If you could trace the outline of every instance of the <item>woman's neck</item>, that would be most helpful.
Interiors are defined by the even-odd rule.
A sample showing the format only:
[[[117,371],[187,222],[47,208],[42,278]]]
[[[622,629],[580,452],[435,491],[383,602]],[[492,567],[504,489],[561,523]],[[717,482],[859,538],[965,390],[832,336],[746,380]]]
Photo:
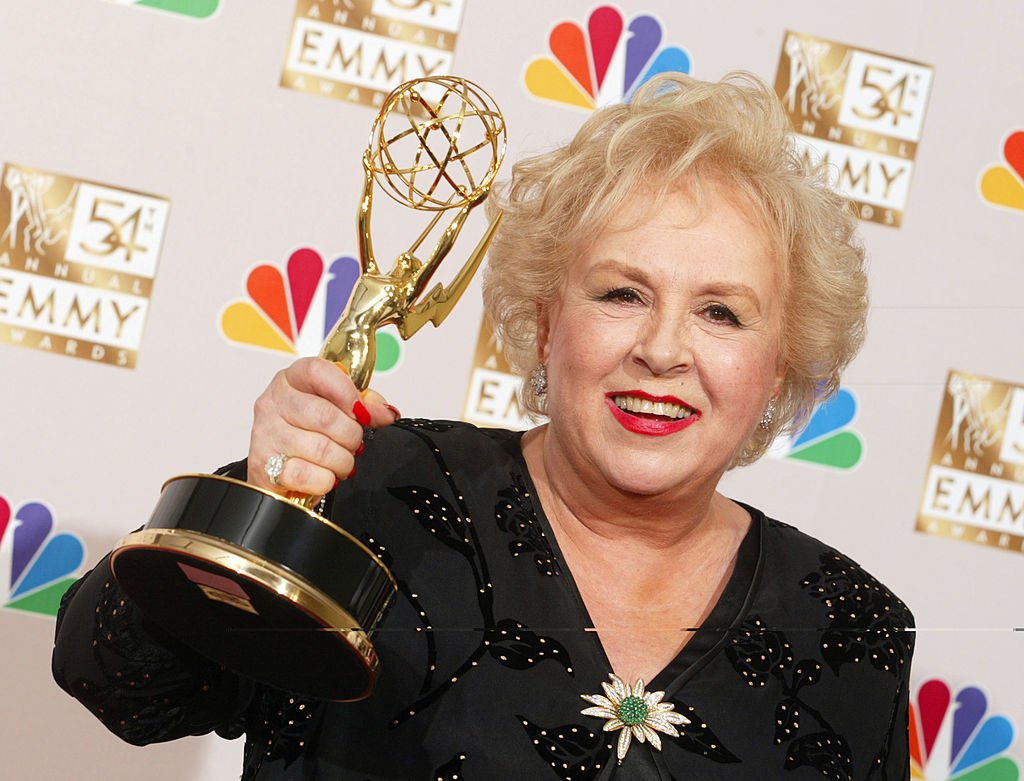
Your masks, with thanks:
[[[710,489],[704,496],[653,497],[631,496],[578,479],[569,461],[544,459],[544,429],[523,436],[522,451],[563,560],[571,574],[613,670],[626,680],[652,680],[678,653],[715,607],[734,569],[738,549],[752,522],[746,510]]]

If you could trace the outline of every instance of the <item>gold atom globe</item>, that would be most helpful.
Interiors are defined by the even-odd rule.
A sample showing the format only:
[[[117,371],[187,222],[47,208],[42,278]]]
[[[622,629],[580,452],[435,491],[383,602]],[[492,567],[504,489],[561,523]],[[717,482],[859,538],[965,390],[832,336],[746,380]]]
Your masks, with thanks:
[[[448,76],[438,76],[407,81],[394,90],[386,99],[372,128],[369,153],[371,167],[376,180],[391,197],[403,204],[420,210],[437,211],[465,206],[483,197],[496,176],[505,152],[506,135],[504,118],[491,97],[480,87],[465,79]]]

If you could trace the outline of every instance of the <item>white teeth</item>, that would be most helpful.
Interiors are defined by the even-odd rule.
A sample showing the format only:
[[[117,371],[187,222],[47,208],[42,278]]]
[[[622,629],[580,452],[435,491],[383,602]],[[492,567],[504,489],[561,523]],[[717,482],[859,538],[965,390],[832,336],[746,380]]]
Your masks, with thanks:
[[[613,403],[621,409],[635,413],[643,413],[679,419],[685,419],[693,413],[682,405],[664,402],[654,402],[650,400],[624,395],[613,396]]]

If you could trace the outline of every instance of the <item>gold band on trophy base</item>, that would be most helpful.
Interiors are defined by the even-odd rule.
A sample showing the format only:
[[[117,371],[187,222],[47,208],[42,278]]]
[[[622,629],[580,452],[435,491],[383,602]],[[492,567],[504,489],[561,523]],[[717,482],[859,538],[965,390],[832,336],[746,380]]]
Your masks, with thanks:
[[[111,557],[111,570],[122,587],[154,622],[194,650],[236,672],[285,691],[332,700],[358,700],[372,693],[379,663],[370,637],[398,587],[386,567],[368,548],[342,528],[312,511],[320,496],[282,496],[227,477],[186,474],[167,481],[147,526],[121,539]],[[362,271],[344,313],[325,341],[320,356],[341,366],[361,391],[368,387],[376,355],[376,329],[391,323],[406,340],[430,320],[437,327],[456,304],[482,260],[500,218],[495,217],[464,265],[448,284],[425,288],[451,249],[471,210],[485,199],[504,156],[505,120],[488,95],[469,81],[452,77],[431,77],[401,84],[386,100],[373,127],[370,146],[363,157],[364,187],[357,218]],[[393,198],[415,209],[436,212],[424,231],[385,273],[374,257],[370,226],[375,182]],[[415,255],[449,209],[457,211],[424,261]]]

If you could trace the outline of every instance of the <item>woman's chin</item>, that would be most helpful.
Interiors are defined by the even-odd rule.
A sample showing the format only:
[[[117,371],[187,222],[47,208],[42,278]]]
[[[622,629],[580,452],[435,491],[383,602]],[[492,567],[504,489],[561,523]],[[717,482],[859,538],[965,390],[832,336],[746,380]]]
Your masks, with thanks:
[[[621,493],[647,498],[652,498],[671,494],[681,490],[685,487],[685,483],[678,474],[669,475],[634,465],[629,468],[610,476],[608,480],[610,485]]]

